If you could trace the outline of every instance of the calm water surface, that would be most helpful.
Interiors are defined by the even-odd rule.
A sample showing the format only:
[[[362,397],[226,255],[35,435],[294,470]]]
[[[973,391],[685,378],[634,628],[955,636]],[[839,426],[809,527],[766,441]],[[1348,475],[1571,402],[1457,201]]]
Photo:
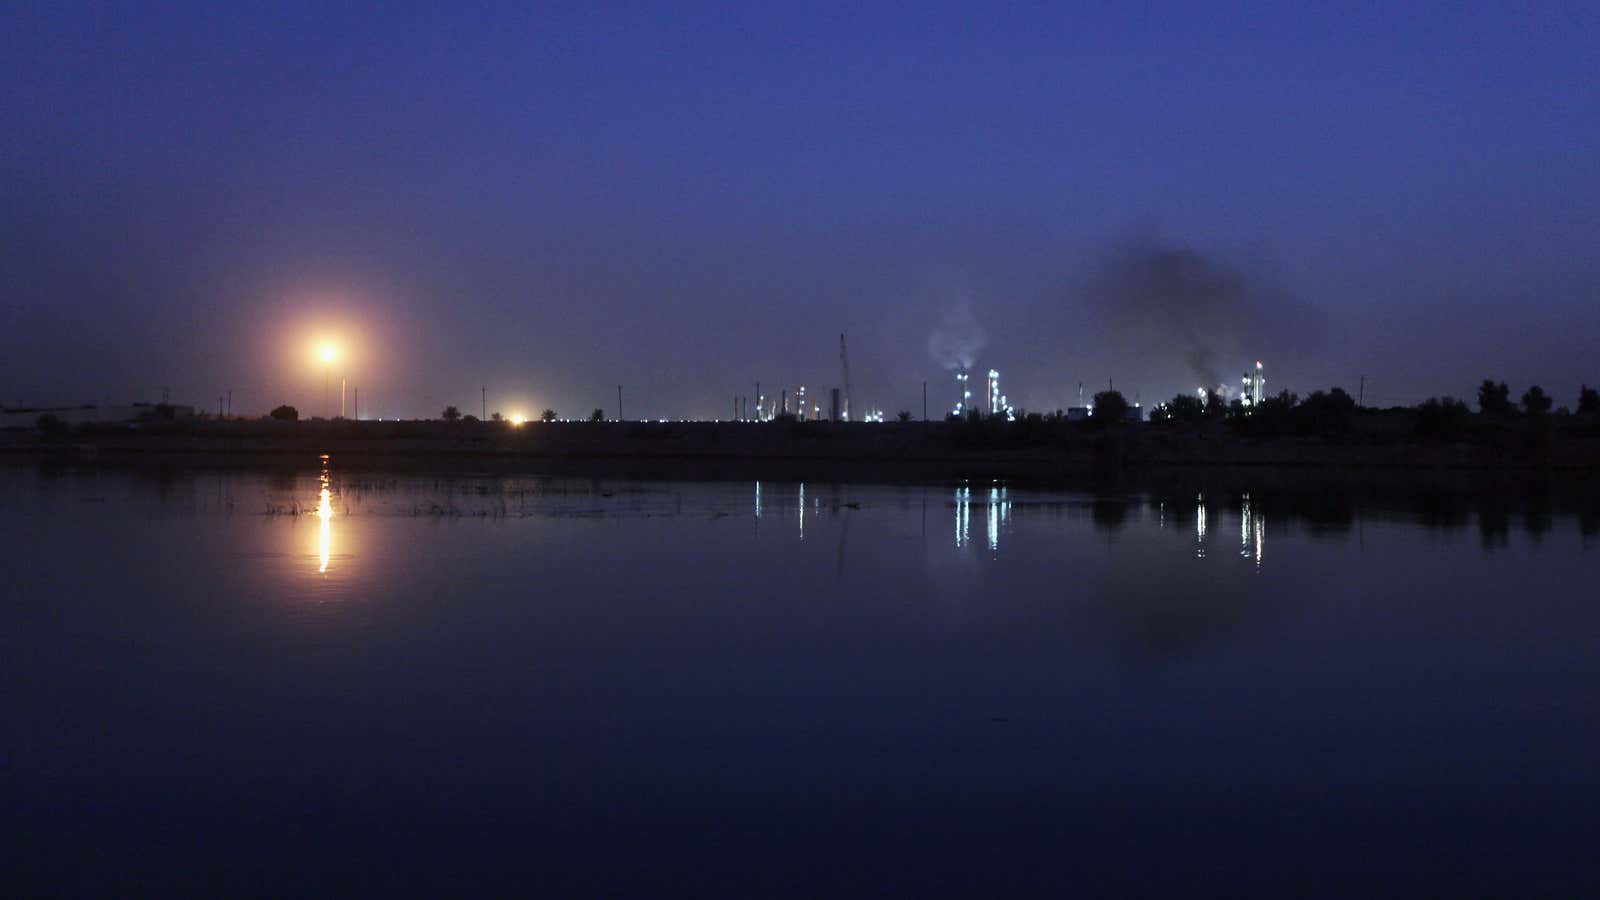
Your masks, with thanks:
[[[1434,500],[1368,508],[1325,495],[1303,502],[1235,490],[1075,494],[980,483],[931,487],[345,474],[333,460],[296,474],[0,470],[0,545],[6,548],[0,651],[5,711],[0,761],[10,893],[449,893],[478,888],[574,893],[775,895],[1101,893],[1575,894],[1595,888],[1600,756],[1600,537],[1595,516],[1537,503]]]

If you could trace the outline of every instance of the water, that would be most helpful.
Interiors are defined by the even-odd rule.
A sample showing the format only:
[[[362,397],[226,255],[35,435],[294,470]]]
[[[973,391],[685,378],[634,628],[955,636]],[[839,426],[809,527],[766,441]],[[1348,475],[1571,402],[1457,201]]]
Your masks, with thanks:
[[[1564,491],[1392,494],[1175,483],[1109,493],[1061,493],[988,483],[923,487],[764,482],[696,483],[352,473],[326,460],[297,473],[166,473],[0,468],[0,540],[7,549],[0,631],[8,893],[458,893],[466,890],[709,895],[1132,893],[1578,894],[1597,886],[1591,834],[1600,822],[1599,609],[1594,588],[1600,538],[1594,507]]]

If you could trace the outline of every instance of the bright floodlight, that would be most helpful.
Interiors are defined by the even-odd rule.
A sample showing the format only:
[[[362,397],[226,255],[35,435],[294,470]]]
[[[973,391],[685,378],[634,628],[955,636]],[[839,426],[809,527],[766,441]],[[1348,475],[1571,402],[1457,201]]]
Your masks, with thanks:
[[[338,350],[332,343],[324,343],[319,349],[318,354],[321,361],[326,364],[332,363],[338,357]]]

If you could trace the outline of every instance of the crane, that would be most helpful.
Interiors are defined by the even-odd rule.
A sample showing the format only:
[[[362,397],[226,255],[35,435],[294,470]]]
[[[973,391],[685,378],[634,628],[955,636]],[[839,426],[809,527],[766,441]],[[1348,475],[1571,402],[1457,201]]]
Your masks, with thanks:
[[[845,335],[840,333],[840,354],[843,378],[844,396],[843,412],[842,417],[843,421],[849,421],[850,397],[850,377]]]

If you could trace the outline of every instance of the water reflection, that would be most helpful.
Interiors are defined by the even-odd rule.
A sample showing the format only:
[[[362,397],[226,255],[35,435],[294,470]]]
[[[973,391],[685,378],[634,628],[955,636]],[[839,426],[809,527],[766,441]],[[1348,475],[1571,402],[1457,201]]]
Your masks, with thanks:
[[[1241,498],[1240,525],[1241,557],[1248,559],[1253,557],[1257,571],[1261,570],[1264,535],[1264,528],[1261,516],[1252,510],[1250,493],[1244,493]]]
[[[1007,487],[990,487],[989,502],[986,514],[988,537],[988,549],[995,552],[998,548],[1002,524],[1008,524],[1011,506]]]
[[[956,489],[955,496],[955,545],[957,549],[964,547],[970,540],[970,487],[964,486]]]
[[[1209,539],[1226,535],[1223,557],[1233,559],[1232,528],[1238,528],[1237,556],[1263,572],[1266,523],[1271,518],[1278,547],[1291,549],[1300,538],[1353,543],[1374,522],[1408,521],[1432,532],[1476,532],[1484,549],[1493,552],[1519,547],[1518,534],[1534,544],[1555,541],[1575,525],[1587,550],[1600,530],[1600,485],[1550,481],[1458,487],[1429,482],[1407,490],[1393,485],[1349,484],[1325,477],[1269,475],[1251,472],[1232,479],[1209,474],[1169,484],[1133,485],[1113,491],[1065,492],[988,480],[949,486],[955,550],[973,545],[972,505],[980,506],[982,548],[997,555],[1003,542],[1031,539],[1062,527],[1079,535],[1091,531],[1121,541],[1139,541],[1139,532],[1178,528],[1166,545],[1189,560],[1217,560]],[[327,576],[332,566],[333,498],[342,500],[341,538],[347,545],[352,538],[345,516],[407,516],[438,520],[463,518],[720,518],[752,514],[759,526],[768,513],[783,521],[782,539],[835,546],[849,510],[866,510],[851,539],[861,543],[898,527],[889,513],[895,503],[912,516],[925,489],[807,482],[747,481],[731,490],[712,483],[647,482],[542,476],[350,474],[323,456],[315,469],[193,477],[169,467],[137,474],[129,483],[151,485],[163,509],[202,512],[212,509],[260,508],[244,485],[256,485],[270,515],[316,516],[315,551],[304,528],[284,537],[296,547],[302,573],[308,553],[315,552],[317,574]],[[59,494],[74,470],[61,468],[38,483]],[[907,521],[914,533],[926,533],[926,518]],[[97,483],[91,499],[103,501],[104,488]]]
[[[1010,489],[1004,485],[995,484],[990,487],[986,498],[983,502],[985,523],[986,547],[991,551],[998,550],[1002,531],[1009,531],[1012,503]],[[972,501],[972,489],[968,484],[955,489],[953,498],[955,546],[958,550],[971,543],[971,529],[970,520]]]
[[[732,828],[707,850],[683,820],[795,822],[804,860],[856,853],[859,835],[899,835],[883,867],[956,883],[964,867],[1005,872],[1069,844],[1110,855],[1132,871],[1146,858],[1206,866],[1231,853],[1251,866],[1325,851],[1386,867],[1412,864],[1419,841],[1446,842],[1438,872],[1496,846],[1492,864],[1534,872],[1582,855],[1598,787],[1585,773],[1600,747],[1589,695],[1600,672],[1600,607],[1588,601],[1600,515],[1593,492],[1353,495],[1260,475],[1069,493],[982,481],[931,486],[933,524],[921,530],[921,487],[864,484],[673,482],[352,472],[306,456],[293,477],[213,471],[136,474],[74,470],[50,480],[0,470],[0,534],[17,559],[0,651],[3,681],[37,687],[8,695],[8,738],[0,762],[48,878],[89,862],[118,872],[210,862],[250,868],[265,851],[294,861],[302,880],[348,871],[350,859],[436,855],[486,834],[485,858],[522,854],[545,871],[578,870],[572,885],[615,863],[617,841],[635,840],[657,861],[771,861],[770,829]],[[127,837],[153,820],[162,825],[162,855]],[[1511,535],[1508,549],[1485,557],[1475,528]],[[333,497],[340,497],[341,568],[331,569]],[[967,550],[976,500],[988,554]],[[1370,522],[1375,537],[1363,549],[1339,521]],[[860,796],[855,804],[818,789],[820,774]],[[1261,571],[1267,521],[1274,527],[1274,569]],[[1221,822],[1203,840],[1173,822]],[[149,565],[176,547],[186,548],[183,566]],[[745,515],[766,518],[759,554]],[[869,865],[885,851],[870,845],[850,865]],[[217,809],[262,812],[222,823]],[[1536,778],[1504,778],[1532,759]],[[885,781],[885,759],[912,759]],[[1285,797],[1300,817],[1283,830]],[[767,871],[736,877],[771,884]]]
[[[329,462],[328,456],[323,454],[320,481],[319,503],[316,512],[319,522],[318,552],[319,556],[319,574],[326,574],[331,554],[331,520],[332,516]]]

